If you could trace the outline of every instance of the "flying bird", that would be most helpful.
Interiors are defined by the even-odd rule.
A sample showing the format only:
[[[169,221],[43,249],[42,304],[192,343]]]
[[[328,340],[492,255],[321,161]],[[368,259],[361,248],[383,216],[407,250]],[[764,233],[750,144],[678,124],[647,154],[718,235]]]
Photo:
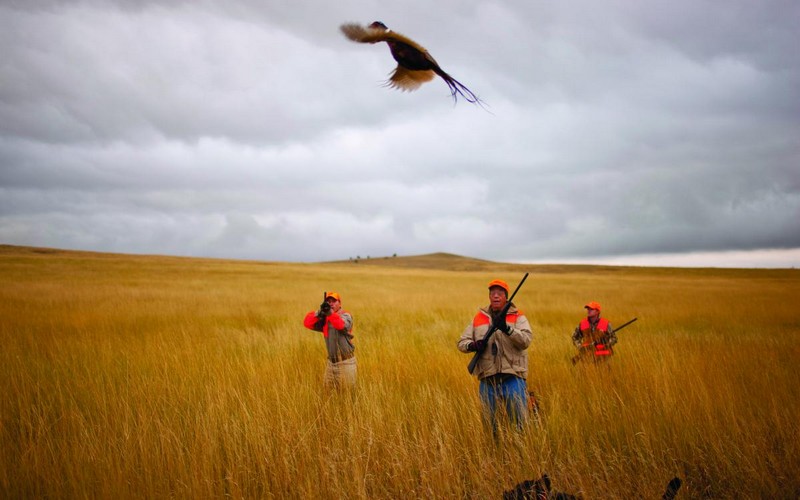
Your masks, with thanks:
[[[380,42],[386,42],[397,65],[386,84],[390,87],[405,91],[413,91],[419,88],[422,84],[431,80],[437,75],[445,81],[451,92],[452,96],[455,102],[460,94],[467,102],[480,104],[482,101],[470,90],[443,70],[425,48],[407,37],[391,30],[380,21],[376,21],[365,27],[351,23],[341,25],[340,29],[347,38],[356,42],[373,44]]]

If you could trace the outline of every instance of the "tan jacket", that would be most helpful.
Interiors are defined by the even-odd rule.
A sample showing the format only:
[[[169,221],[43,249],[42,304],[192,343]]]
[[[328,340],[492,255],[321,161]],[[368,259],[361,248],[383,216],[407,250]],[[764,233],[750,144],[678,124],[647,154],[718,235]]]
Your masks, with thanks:
[[[528,363],[527,350],[532,340],[532,334],[529,322],[522,312],[512,305],[509,309],[506,320],[512,328],[509,336],[499,330],[493,333],[476,366],[474,374],[480,379],[500,373],[512,374],[523,378],[527,378]],[[472,321],[464,330],[458,342],[457,347],[461,352],[468,353],[468,347],[471,342],[483,339],[491,326],[491,318],[489,306],[480,309]]]

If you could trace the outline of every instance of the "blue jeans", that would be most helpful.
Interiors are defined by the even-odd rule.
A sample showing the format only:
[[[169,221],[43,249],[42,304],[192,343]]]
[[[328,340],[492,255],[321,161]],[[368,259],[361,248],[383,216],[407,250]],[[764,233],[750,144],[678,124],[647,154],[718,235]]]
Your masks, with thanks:
[[[527,402],[528,398],[527,387],[525,379],[510,375],[488,377],[480,381],[480,397],[484,412],[484,418],[490,423],[493,434],[497,433],[496,415],[498,402],[503,402],[510,421],[516,425],[517,430],[522,430],[528,419],[528,411]]]

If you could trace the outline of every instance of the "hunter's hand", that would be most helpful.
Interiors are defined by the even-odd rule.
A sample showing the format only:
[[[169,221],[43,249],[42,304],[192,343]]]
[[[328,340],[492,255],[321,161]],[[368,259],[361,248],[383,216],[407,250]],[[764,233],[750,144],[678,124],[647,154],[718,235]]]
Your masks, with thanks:
[[[328,302],[323,302],[320,306],[319,313],[320,311],[320,316],[329,316],[331,313],[331,306]]]
[[[481,340],[470,342],[470,343],[467,348],[468,353],[469,352],[475,352],[483,350],[484,347],[486,342],[483,338]]]
[[[511,331],[510,326],[506,322],[506,318],[503,316],[497,316],[493,318],[492,327],[502,332],[507,335],[510,335]]]

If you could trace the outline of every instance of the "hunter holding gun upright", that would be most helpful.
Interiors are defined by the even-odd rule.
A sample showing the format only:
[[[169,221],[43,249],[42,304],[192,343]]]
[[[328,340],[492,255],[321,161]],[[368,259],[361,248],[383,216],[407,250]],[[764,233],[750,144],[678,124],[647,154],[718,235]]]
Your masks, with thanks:
[[[309,329],[323,333],[327,351],[327,361],[324,382],[325,388],[355,387],[357,366],[354,354],[355,347],[352,342],[353,337],[352,333],[353,319],[349,312],[342,310],[340,295],[336,292],[324,292],[324,300],[317,311],[311,311],[304,317],[304,326]]]
[[[498,402],[504,404],[509,418],[521,431],[528,418],[528,397],[526,381],[528,366],[527,350],[532,340],[531,327],[526,317],[509,299],[509,286],[504,280],[493,280],[488,284],[490,304],[480,308],[469,325],[465,328],[457,344],[458,349],[465,353],[479,353],[473,373],[480,381],[479,391],[485,422],[491,426],[493,434],[497,436],[497,424],[495,416]],[[486,336],[491,332],[496,332],[487,341]]]
[[[608,320],[600,317],[601,306],[598,302],[592,301],[583,306],[587,312],[587,317],[581,321],[575,330],[572,336],[573,343],[579,350],[578,355],[573,359],[573,363],[579,359],[585,359],[590,358],[596,362],[606,361],[613,353],[613,345],[617,343],[617,337],[614,330]]]

